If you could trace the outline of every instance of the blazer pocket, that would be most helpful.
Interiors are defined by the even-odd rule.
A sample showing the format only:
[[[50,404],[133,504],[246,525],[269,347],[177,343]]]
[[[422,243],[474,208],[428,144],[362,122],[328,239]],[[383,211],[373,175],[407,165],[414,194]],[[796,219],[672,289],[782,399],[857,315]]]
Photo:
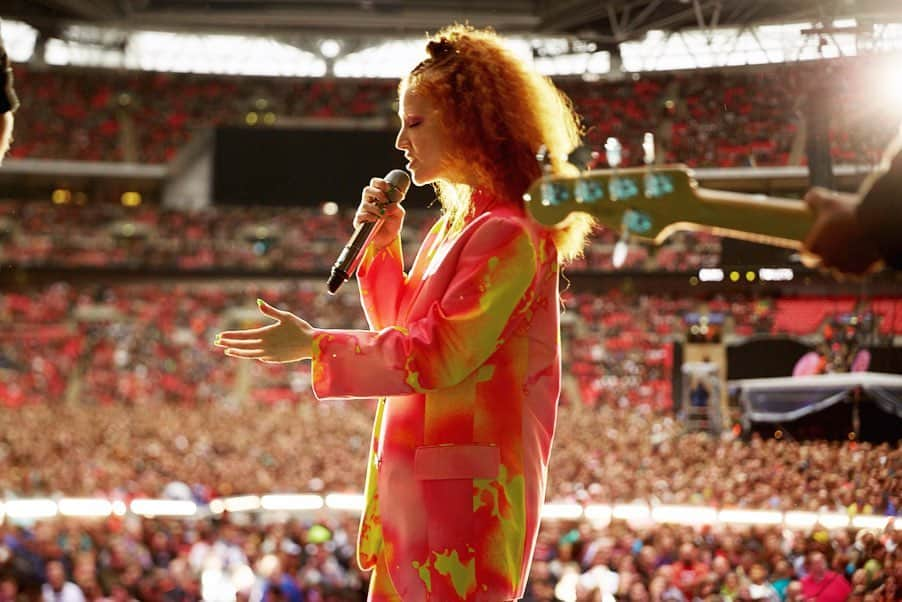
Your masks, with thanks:
[[[415,451],[414,464],[414,477],[419,480],[462,479],[492,479],[497,478],[500,464],[500,450],[495,444],[444,444],[417,447]]]

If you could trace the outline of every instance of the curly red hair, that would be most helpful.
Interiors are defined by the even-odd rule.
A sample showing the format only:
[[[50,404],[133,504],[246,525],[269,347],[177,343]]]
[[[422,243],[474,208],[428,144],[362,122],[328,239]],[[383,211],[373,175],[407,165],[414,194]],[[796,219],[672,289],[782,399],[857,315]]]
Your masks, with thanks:
[[[572,168],[562,158],[578,145],[580,136],[579,121],[568,98],[555,87],[551,80],[535,72],[505,47],[500,37],[493,30],[480,30],[467,25],[456,24],[442,29],[431,38],[426,47],[429,57],[416,66],[401,83],[398,91],[424,95],[438,107],[450,139],[458,145],[452,152],[472,178],[498,197],[521,203],[523,194],[532,182],[542,176],[542,169],[535,158],[540,147],[545,146],[552,160],[552,170],[558,174]],[[561,259],[566,261],[580,255],[595,221],[585,214],[572,214],[566,221],[553,228],[553,237]],[[469,186],[441,181],[435,185],[451,232],[461,229],[471,209]]]

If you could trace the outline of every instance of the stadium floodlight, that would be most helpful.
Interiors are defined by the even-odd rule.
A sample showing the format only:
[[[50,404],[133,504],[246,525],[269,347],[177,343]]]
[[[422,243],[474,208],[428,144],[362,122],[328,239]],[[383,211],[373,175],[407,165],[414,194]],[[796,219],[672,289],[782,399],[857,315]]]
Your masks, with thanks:
[[[341,45],[338,40],[330,38],[321,41],[319,45],[319,49],[322,56],[329,59],[334,58],[341,52]]]
[[[113,511],[112,504],[109,500],[98,498],[61,498],[58,503],[59,514],[64,516],[83,517],[107,517],[111,515]]]
[[[884,530],[888,525],[890,520],[890,516],[859,515],[853,517],[851,522],[853,527],[863,529],[873,529]]]
[[[570,42],[563,38],[528,38],[512,36],[504,39],[505,46],[519,58],[532,65],[543,75],[572,75],[609,73],[611,64],[610,53],[606,51],[597,51],[589,45],[582,45],[573,52]],[[424,58],[422,38],[388,41],[343,56],[334,63],[333,74],[338,77],[401,78]]]
[[[895,62],[886,62],[880,70],[880,76],[874,79],[874,82],[877,87],[877,97],[882,104],[897,106],[902,103],[902,76]]]
[[[717,511],[715,508],[700,506],[672,505],[660,505],[652,508],[651,515],[653,520],[657,523],[669,523],[683,525],[710,525],[716,523],[718,518]]]
[[[902,23],[888,23],[884,24],[873,24],[874,33],[873,50],[878,51],[889,51],[902,49]]]
[[[539,56],[557,56],[567,54],[570,50],[570,44],[568,38],[558,37],[551,37],[549,38],[537,38],[529,40],[525,40],[529,46],[532,54]]]
[[[591,74],[598,75],[608,73],[610,69],[610,52],[601,52],[587,53],[583,52],[550,57],[540,57],[535,59],[534,64],[537,71],[546,76]]]
[[[325,505],[329,508],[338,510],[357,511],[363,511],[365,504],[365,496],[357,494],[328,494],[325,498]]]
[[[13,20],[3,20],[0,24],[0,29],[5,49],[11,61],[16,62],[28,62],[32,57],[36,43],[38,31],[26,23]]]
[[[794,279],[794,271],[790,268],[760,268],[758,272],[759,279],[763,281],[790,281]]]
[[[320,77],[326,74],[326,64],[321,56],[264,36],[214,35],[152,31],[119,32],[108,28],[70,28],[64,32],[63,39],[53,38],[46,42],[43,59],[49,64],[95,67],[108,67],[170,72],[269,76]],[[102,40],[119,34],[126,42],[118,45],[98,44],[92,39]],[[3,33],[7,32],[7,22],[3,22]]]
[[[337,77],[401,78],[415,66],[423,58],[423,40],[395,40],[378,45],[365,48],[357,52],[347,54],[335,61],[333,68],[333,74]]]
[[[885,28],[891,25],[875,24],[873,34],[858,31],[855,19],[837,21],[830,36],[823,38],[828,42],[822,45],[820,36],[811,35],[815,25],[806,22],[771,24],[741,28],[727,27],[682,30],[677,32],[648,31],[643,39],[619,44],[624,70],[633,72],[671,70],[781,63],[859,55],[858,43],[874,38],[883,49],[900,48],[899,33]]]
[[[583,508],[577,504],[551,503],[547,503],[542,506],[541,517],[544,519],[557,520],[577,520],[583,516]]]
[[[783,523],[783,514],[777,511],[757,510],[726,509],[719,511],[718,516],[718,521],[725,524],[748,525],[779,525]]]
[[[52,499],[40,498],[30,499],[6,500],[4,510],[7,516],[13,519],[26,519],[49,518],[57,516],[58,512],[57,504]]]
[[[131,502],[130,507],[132,513],[147,517],[168,516],[194,516],[198,510],[196,505],[193,501],[177,500],[142,499],[136,499]]]
[[[133,34],[129,40],[126,59],[126,67],[165,71],[232,74],[241,75],[319,77],[326,74],[326,65],[324,60],[314,54],[280,42],[271,38],[230,35],[202,35],[146,31]]]
[[[835,29],[851,28],[855,28],[858,26],[858,22],[856,18],[847,18],[843,19],[837,19],[832,22],[832,27]]]
[[[125,55],[118,49],[105,48],[89,43],[52,38],[47,41],[44,47],[44,60],[48,65],[63,66],[82,66],[112,68],[122,68]]]
[[[324,507],[324,501],[321,496],[314,494],[272,494],[262,496],[261,501],[261,507],[265,510],[283,510],[292,511],[315,510]]]
[[[718,268],[700,268],[698,274],[698,279],[703,282],[719,282],[724,280],[724,273],[722,269]]]
[[[539,73],[548,76],[579,75],[601,75],[611,71],[611,57],[608,51],[598,51],[594,44],[560,37],[544,38],[535,37],[527,38],[513,36],[505,39],[505,44],[512,53],[528,64],[532,64]]]

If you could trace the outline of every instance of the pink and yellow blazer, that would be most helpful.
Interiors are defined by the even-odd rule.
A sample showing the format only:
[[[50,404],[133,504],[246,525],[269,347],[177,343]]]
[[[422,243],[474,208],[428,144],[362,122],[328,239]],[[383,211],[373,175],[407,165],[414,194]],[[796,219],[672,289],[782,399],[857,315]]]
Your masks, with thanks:
[[[547,231],[531,221],[520,207],[476,193],[476,214],[458,235],[444,236],[444,220],[439,220],[426,237],[408,274],[404,273],[400,239],[379,251],[368,250],[357,273],[363,306],[372,331],[318,330],[314,336],[313,389],[318,398],[381,398],[377,408],[365,489],[366,504],[359,531],[358,561],[363,569],[373,568],[382,555],[394,586],[404,601],[500,601],[522,597],[540,521],[560,387],[558,262],[556,249]]]

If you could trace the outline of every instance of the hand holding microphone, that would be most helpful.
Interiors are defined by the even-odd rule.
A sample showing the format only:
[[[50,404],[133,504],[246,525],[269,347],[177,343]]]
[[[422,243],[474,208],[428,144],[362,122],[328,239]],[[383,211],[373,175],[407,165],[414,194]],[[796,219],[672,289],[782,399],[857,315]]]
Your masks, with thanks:
[[[401,170],[394,170],[383,179],[373,178],[368,186],[363,189],[360,204],[354,218],[354,225],[355,229],[361,228],[365,223],[376,223],[381,225],[375,226],[371,241],[377,248],[381,248],[393,242],[400,232],[406,212],[400,204],[410,184],[409,176]]]
[[[363,189],[361,201],[354,219],[355,232],[333,266],[328,283],[328,289],[331,294],[335,293],[341,285],[355,273],[360,260],[370,243],[375,244],[378,249],[391,243],[399,234],[406,213],[400,204],[410,185],[410,176],[402,170],[392,170],[384,179],[373,178],[368,186]]]

